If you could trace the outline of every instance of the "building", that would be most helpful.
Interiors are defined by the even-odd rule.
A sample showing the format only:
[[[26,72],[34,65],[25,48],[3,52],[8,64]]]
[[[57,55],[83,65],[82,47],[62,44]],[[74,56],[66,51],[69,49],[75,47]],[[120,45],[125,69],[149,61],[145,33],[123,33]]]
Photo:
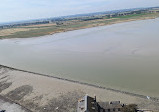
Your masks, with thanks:
[[[119,102],[121,101],[106,102],[98,102],[96,101],[96,97],[94,98],[91,97],[87,95],[85,96],[81,99],[78,101],[78,103],[77,112],[122,112],[122,109],[124,105]]]
[[[85,95],[83,98],[78,101],[78,103],[77,112],[99,112],[98,105],[96,101],[96,98],[89,97],[88,95]]]
[[[100,102],[98,103],[100,107],[100,111],[98,112],[122,112],[122,109],[124,105],[119,102],[121,101],[114,101],[112,102]]]

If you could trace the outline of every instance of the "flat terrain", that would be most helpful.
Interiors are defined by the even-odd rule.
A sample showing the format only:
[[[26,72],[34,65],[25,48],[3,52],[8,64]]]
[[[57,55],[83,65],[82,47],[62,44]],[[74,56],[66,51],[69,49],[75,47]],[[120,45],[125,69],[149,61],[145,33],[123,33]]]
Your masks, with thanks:
[[[158,39],[159,31],[158,33],[159,25],[159,18],[154,19],[142,20],[122,23],[105,26],[84,29],[60,33],[53,35],[49,35],[41,37],[35,38],[29,38],[7,39],[0,40],[0,64],[34,72],[46,74],[59,77],[81,81],[102,86],[140,94],[144,95],[159,98],[159,90],[158,86],[159,72],[158,66],[159,66],[158,60],[159,54],[158,50],[159,48],[159,37]]]
[[[0,97],[0,110],[6,110],[6,112],[32,112],[28,110],[23,107],[22,107],[19,105],[1,96]]]
[[[4,29],[0,30],[0,37],[1,39],[6,38],[20,38],[35,37],[47,35],[50,35],[56,33],[68,31],[80,29],[93,27],[100,26],[108,25],[118,23],[132,21],[139,20],[150,19],[154,18],[159,17],[159,13],[154,13],[150,14],[136,14],[123,16],[115,17],[108,18],[104,17],[102,19],[90,20],[86,21],[76,20],[66,21],[62,23],[64,24],[58,25],[55,23],[48,24],[32,25],[26,26],[22,26],[15,28]]]
[[[54,78],[44,76],[37,74],[21,71],[6,67],[2,66],[0,66],[0,94],[5,97],[19,104],[24,106],[32,111],[37,112],[76,112],[77,100],[82,97],[86,94],[92,96],[96,95],[98,101],[120,101],[127,104],[134,103],[138,104],[140,108],[143,108],[155,110],[159,110],[159,102],[157,101],[153,101],[131,95],[129,95],[122,93],[98,88],[86,85],[84,85]]]
[[[144,97],[140,97],[140,95],[136,96],[132,94],[128,94],[123,92],[104,89],[74,82],[71,82],[67,80],[60,79],[53,77],[49,76],[47,77],[39,74],[13,69],[8,67],[0,66],[0,95],[3,97],[0,97],[0,104],[3,104],[0,109],[5,109],[9,112],[28,112],[29,110],[35,112],[76,112],[77,100],[82,97],[86,94],[92,96],[96,95],[98,101],[120,101],[123,103],[130,104],[134,103],[139,105],[140,109],[141,108],[149,109],[159,111],[159,100],[149,100]],[[84,21],[70,21],[65,23],[61,25],[57,25],[53,23],[52,24],[34,25],[0,30],[0,39],[9,38],[19,38],[36,37],[46,35],[51,35],[55,33],[86,28],[101,26],[130,21],[149,19],[153,19],[154,18],[159,17],[159,14],[137,14],[135,15],[128,16],[109,18],[111,19],[105,18],[96,20]],[[133,50],[132,54],[135,54],[136,50],[137,49]],[[7,97],[8,101],[3,99]],[[26,106],[26,109],[21,108]]]

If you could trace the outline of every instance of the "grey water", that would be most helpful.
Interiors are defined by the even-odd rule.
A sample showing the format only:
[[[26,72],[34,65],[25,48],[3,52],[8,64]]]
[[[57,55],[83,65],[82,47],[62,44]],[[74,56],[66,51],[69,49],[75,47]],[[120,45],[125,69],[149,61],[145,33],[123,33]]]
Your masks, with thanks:
[[[131,92],[150,96],[159,97],[159,31],[159,18],[156,19],[144,20],[122,23],[111,25],[78,30],[61,33],[39,37],[18,39],[6,39],[0,40],[0,64],[13,67],[30,71],[37,72],[70,79],[77,80],[84,82],[90,83],[112,88]]]

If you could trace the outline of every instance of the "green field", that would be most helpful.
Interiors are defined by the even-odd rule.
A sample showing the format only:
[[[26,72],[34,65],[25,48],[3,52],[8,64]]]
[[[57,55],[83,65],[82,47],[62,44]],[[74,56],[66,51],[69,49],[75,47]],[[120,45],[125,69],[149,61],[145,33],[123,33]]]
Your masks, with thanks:
[[[65,23],[61,25],[54,25],[44,24],[43,26],[39,25],[27,26],[23,26],[15,28],[5,29],[0,30],[0,37],[1,39],[6,38],[19,38],[36,37],[41,36],[48,35],[61,32],[67,31],[80,29],[84,28],[88,28],[93,27],[106,25],[113,24],[121,22],[133,21],[137,20],[148,19],[155,18],[159,17],[159,13],[149,14],[151,13],[145,13],[141,14],[135,14],[123,16],[107,18],[108,17],[104,17],[101,19],[92,20],[84,21],[80,20],[72,21],[68,21],[65,25]]]

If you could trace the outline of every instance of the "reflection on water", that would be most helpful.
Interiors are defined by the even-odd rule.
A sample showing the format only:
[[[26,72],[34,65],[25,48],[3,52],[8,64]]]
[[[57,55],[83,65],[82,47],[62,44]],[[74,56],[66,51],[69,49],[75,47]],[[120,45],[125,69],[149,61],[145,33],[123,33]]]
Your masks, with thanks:
[[[79,30],[62,33],[41,37],[36,38],[18,39],[12,39],[0,40],[0,64],[11,66],[18,68],[36,72],[44,73],[61,77],[69,78],[79,80],[108,87],[111,87],[137,93],[159,97],[159,87],[158,89],[159,81],[159,40],[159,19],[155,19],[151,20],[145,20],[118,24],[93,28]]]

